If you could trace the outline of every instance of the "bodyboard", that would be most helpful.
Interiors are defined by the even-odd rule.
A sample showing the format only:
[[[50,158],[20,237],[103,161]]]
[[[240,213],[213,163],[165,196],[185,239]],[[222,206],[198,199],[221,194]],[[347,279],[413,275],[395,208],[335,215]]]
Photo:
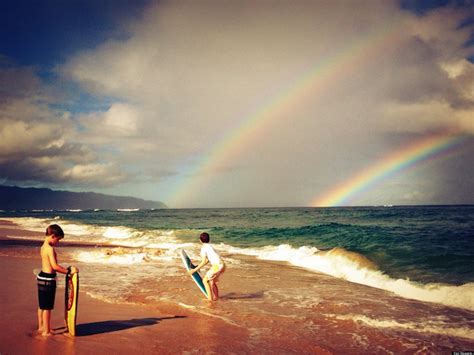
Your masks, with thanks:
[[[207,299],[207,294],[206,289],[202,280],[202,278],[199,273],[200,272],[195,272],[191,277],[194,281],[201,291],[206,297]],[[185,267],[188,272],[191,268],[195,268],[190,259],[184,250],[181,250],[180,253],[181,258]]]
[[[75,336],[76,332],[76,328],[77,308],[78,304],[79,284],[79,276],[77,272],[73,274],[66,274],[65,283],[65,323],[68,331],[71,336]]]

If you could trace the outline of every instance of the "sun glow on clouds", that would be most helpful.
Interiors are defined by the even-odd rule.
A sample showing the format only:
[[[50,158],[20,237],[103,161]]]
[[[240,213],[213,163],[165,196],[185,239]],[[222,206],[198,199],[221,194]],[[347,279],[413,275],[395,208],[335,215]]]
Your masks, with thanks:
[[[107,181],[96,181],[96,185],[106,185],[120,182],[124,178],[123,173],[121,173],[111,164],[87,164],[85,165],[77,165],[71,168],[66,170],[63,174],[64,178],[74,181],[81,181],[88,182],[96,180],[98,176],[105,176]]]

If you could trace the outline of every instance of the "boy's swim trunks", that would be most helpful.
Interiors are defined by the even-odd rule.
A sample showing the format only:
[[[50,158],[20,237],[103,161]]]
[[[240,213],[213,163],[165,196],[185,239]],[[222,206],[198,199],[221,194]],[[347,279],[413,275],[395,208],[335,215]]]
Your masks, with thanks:
[[[50,310],[54,309],[54,305],[56,289],[56,274],[51,274],[41,271],[37,276],[37,277],[39,308],[43,310]]]
[[[216,264],[211,266],[211,267],[206,274],[206,276],[208,279],[209,280],[213,280],[218,281],[219,276],[225,271],[225,264],[223,263],[219,264]]]

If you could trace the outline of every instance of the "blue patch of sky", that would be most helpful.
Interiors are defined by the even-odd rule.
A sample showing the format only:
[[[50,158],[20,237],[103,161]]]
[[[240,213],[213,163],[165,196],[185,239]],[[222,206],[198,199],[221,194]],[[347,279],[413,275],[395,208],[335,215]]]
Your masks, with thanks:
[[[418,15],[423,15],[427,13],[427,12],[436,8],[447,6],[460,7],[466,7],[473,6],[472,0],[400,0],[399,3],[401,8],[412,12]]]
[[[104,96],[99,96],[95,94],[92,94],[82,89],[79,84],[72,82],[62,82],[62,87],[64,99],[60,100],[49,105],[51,108],[69,112],[74,115],[92,112],[103,112],[108,110],[113,103],[123,101],[112,97]]]
[[[459,26],[460,28],[468,26],[472,27],[474,23],[474,2],[471,0],[399,0],[400,7],[405,10],[412,12],[419,16],[423,16],[428,12],[434,9],[441,7],[450,6],[456,8],[461,8],[466,10],[466,18]],[[471,32],[471,36],[470,40],[465,43],[466,48],[474,46],[474,31]],[[466,57],[472,63],[474,63],[474,55]]]
[[[470,27],[471,29],[471,33],[470,38],[465,44],[466,48],[470,47],[474,47],[474,16],[467,19],[459,26],[462,27]],[[474,63],[474,53],[472,56],[468,57],[469,60],[473,63]],[[474,13],[474,8],[473,11]]]
[[[104,112],[108,110],[115,101],[109,98],[100,99],[83,91],[80,91],[73,101],[67,101],[56,103],[48,105],[53,109],[61,111],[66,111],[74,115],[83,114],[94,112]]]
[[[459,28],[463,28],[466,27],[471,28],[471,30],[470,39],[464,44],[466,48],[473,47],[474,47],[474,2],[472,2],[471,9],[471,16],[467,17],[461,24],[460,22]],[[467,58],[471,63],[474,63],[474,54],[473,54]],[[474,49],[473,48],[473,53],[474,53]]]
[[[34,66],[36,74],[45,82],[59,87],[65,99],[51,104],[52,108],[68,111],[74,114],[88,112],[107,110],[115,99],[90,94],[85,91],[76,83],[63,81],[53,69],[75,53],[82,50],[93,49],[107,40],[114,39],[118,40],[125,39],[130,35],[127,31],[126,23],[140,17],[148,0],[29,0],[1,0],[0,5],[0,56],[4,56],[15,65],[24,66]]]
[[[122,0],[65,0],[1,0],[0,5],[0,53],[12,59],[19,65],[33,65],[45,68],[50,68],[60,63],[77,50],[93,48],[107,39],[114,38],[123,38],[128,36],[122,23],[133,17],[140,16],[147,1],[141,0],[128,1]]]

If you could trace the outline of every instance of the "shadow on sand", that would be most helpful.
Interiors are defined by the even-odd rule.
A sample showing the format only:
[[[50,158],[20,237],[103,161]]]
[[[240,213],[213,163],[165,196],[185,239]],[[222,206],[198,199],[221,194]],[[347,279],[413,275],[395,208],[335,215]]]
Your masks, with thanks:
[[[263,298],[264,295],[263,291],[260,291],[260,292],[245,294],[237,293],[234,292],[226,294],[221,296],[221,299],[227,299],[231,300],[238,299],[252,299]]]
[[[172,316],[174,317],[151,318],[134,319],[124,320],[115,320],[96,322],[76,325],[76,336],[87,336],[112,332],[119,331],[132,328],[144,326],[148,326],[157,324],[163,320],[186,318],[185,316]]]

